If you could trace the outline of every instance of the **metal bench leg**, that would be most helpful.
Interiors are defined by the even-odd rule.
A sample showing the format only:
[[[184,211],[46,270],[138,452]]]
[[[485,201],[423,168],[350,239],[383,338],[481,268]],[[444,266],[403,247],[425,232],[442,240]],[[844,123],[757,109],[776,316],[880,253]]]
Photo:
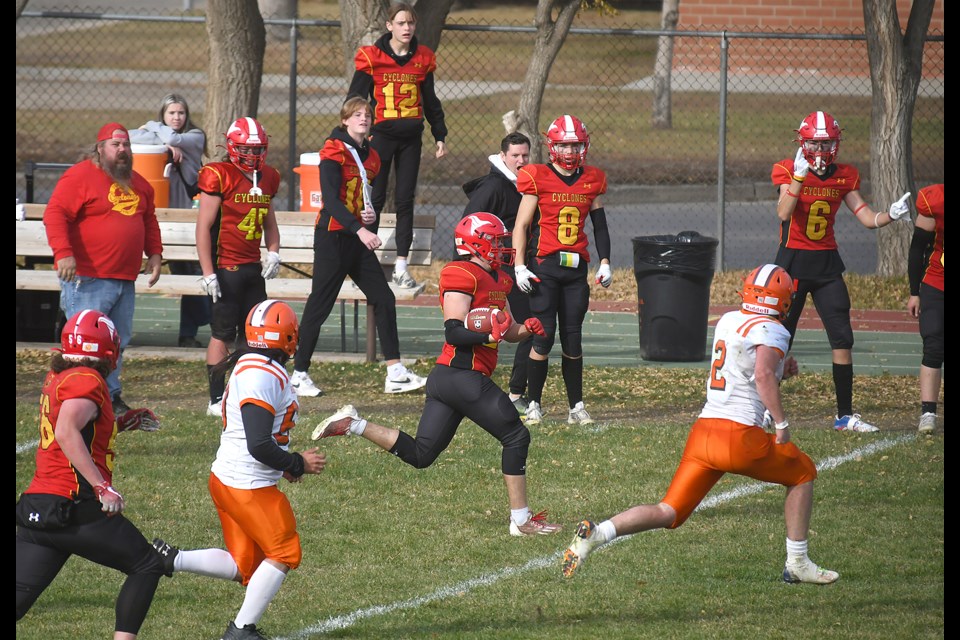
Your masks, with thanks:
[[[357,300],[353,300],[354,340],[354,347],[353,352],[358,354],[359,350],[359,304]]]
[[[341,334],[341,352],[346,353],[346,330],[345,307],[345,301],[340,299],[340,312]]]
[[[376,362],[376,331],[374,309],[368,301],[366,304],[367,313],[366,362]]]

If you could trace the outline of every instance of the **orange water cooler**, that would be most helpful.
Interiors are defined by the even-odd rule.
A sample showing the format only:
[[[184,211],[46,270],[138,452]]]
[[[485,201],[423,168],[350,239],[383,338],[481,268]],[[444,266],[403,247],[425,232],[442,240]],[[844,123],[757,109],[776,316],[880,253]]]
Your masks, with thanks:
[[[299,210],[303,212],[318,212],[322,206],[319,169],[320,159],[318,152],[300,154],[300,165],[292,170],[299,175]]]
[[[132,144],[131,149],[133,156],[133,170],[149,181],[155,192],[155,208],[169,207],[169,175],[166,169],[169,161],[167,147],[163,145]]]

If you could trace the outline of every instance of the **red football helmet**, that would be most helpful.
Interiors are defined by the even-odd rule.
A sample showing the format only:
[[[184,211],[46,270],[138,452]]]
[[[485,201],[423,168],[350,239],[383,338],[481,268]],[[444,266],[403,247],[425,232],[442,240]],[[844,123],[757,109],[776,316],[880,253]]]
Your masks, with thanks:
[[[465,256],[476,256],[490,263],[495,269],[501,265],[511,266],[514,262],[515,250],[503,245],[505,237],[509,239],[510,235],[501,219],[492,213],[484,212],[476,212],[465,217],[459,222],[455,230],[455,247],[458,254]]]
[[[297,351],[299,328],[296,314],[287,303],[273,299],[268,299],[260,303],[251,309],[245,321],[245,335],[248,346],[253,348],[280,349],[290,357]]]
[[[236,120],[230,127],[225,135],[227,152],[230,159],[236,166],[245,171],[252,172],[260,169],[266,157],[268,148],[268,139],[264,129],[258,121],[251,117],[243,117]]]
[[[841,128],[838,122],[828,113],[821,111],[816,111],[807,116],[796,131],[797,135],[796,140],[803,150],[803,154],[815,172],[822,172],[835,161],[838,155],[841,136]]]
[[[795,290],[793,281],[785,269],[774,264],[765,264],[756,268],[745,277],[742,290],[739,294],[742,300],[741,309],[754,313],[771,316],[775,316],[781,319],[785,318],[791,306]]]
[[[589,147],[589,137],[586,127],[582,121],[572,115],[562,115],[551,124],[546,133],[550,162],[566,170],[574,170],[584,165]],[[573,150],[557,148],[559,144],[579,144]]]
[[[66,323],[61,334],[61,352],[65,360],[76,362],[88,358],[107,360],[111,365],[115,369],[120,352],[120,338],[113,322],[109,317],[97,310],[82,310],[70,318]]]

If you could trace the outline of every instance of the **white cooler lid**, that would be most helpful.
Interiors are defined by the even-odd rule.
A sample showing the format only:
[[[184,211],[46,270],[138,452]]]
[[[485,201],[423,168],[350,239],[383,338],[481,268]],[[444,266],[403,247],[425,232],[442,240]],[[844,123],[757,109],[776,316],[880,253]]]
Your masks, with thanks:
[[[131,143],[131,152],[135,154],[167,154],[167,147],[163,145],[141,144]]]
[[[304,153],[300,155],[300,165],[311,165],[318,166],[320,163],[320,156],[319,152],[313,152],[311,153]]]

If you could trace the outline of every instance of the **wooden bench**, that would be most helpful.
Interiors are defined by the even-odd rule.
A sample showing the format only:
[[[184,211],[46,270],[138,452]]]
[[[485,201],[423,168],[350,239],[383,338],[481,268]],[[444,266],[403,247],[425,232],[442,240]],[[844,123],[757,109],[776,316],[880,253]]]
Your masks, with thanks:
[[[281,239],[280,252],[284,267],[276,278],[266,282],[269,297],[287,300],[305,300],[310,294],[312,283],[309,274],[299,267],[313,265],[313,244],[315,212],[276,212]],[[23,265],[18,259],[16,281],[17,290],[59,291],[59,281],[52,267],[52,256],[42,221],[45,204],[25,204],[26,219],[17,221],[16,238],[17,256],[23,256]],[[195,234],[196,210],[161,208],[156,211],[164,247],[163,256],[165,261],[196,261]],[[148,276],[142,274],[136,279],[135,287],[138,294],[194,295],[202,293],[198,276],[165,274],[153,287],[148,287]],[[413,241],[408,261],[413,266],[426,266],[432,262],[432,242],[436,217],[429,215],[415,215]],[[353,301],[354,351],[359,351],[359,302],[367,300],[362,292],[347,278],[340,291],[341,350],[347,351],[345,302]],[[376,252],[390,282],[389,274],[396,259],[395,214],[382,214],[378,234],[383,242],[382,248]],[[369,363],[376,361],[376,331],[373,308],[367,303],[366,324],[366,358]],[[389,283],[397,300],[412,300],[422,293],[425,286],[422,282],[415,288],[399,288]],[[46,261],[49,266],[37,269],[35,262]]]

